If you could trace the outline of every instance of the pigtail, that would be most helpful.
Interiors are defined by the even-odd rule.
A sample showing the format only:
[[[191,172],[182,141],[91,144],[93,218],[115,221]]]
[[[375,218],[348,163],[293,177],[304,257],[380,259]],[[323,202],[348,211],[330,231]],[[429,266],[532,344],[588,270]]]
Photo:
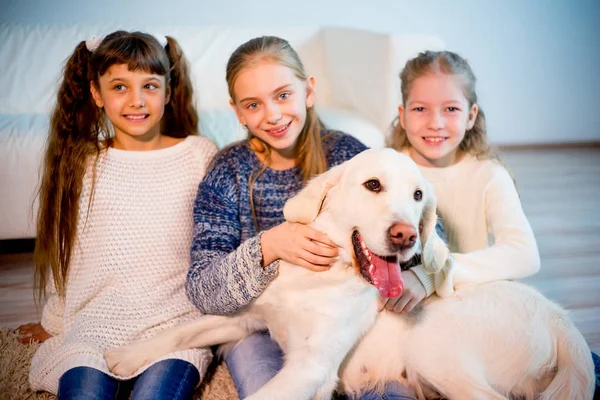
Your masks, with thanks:
[[[193,103],[193,89],[190,76],[188,63],[179,44],[174,38],[167,36],[167,44],[166,49],[170,65],[170,101],[165,107],[162,130],[163,134],[175,137],[185,137],[189,135],[197,134],[198,126],[198,115]]]
[[[57,102],[51,116],[47,146],[44,158],[42,178],[39,190],[40,205],[37,218],[37,239],[34,253],[35,271],[34,281],[39,301],[44,295],[50,271],[52,272],[56,289],[59,295],[64,295],[68,269],[77,228],[77,220],[80,194],[88,156],[99,152],[98,135],[101,129],[101,118],[100,111],[95,105],[91,96],[88,69],[90,54],[84,42],[80,42],[64,66],[63,79],[58,91]]]

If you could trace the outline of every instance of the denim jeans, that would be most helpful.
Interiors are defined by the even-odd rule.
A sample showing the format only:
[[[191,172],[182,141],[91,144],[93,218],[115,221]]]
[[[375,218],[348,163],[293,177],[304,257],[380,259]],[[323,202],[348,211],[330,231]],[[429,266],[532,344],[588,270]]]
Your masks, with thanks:
[[[227,355],[225,359],[227,366],[235,384],[239,397],[243,399],[257,391],[276,375],[283,365],[283,354],[277,343],[265,332],[256,332],[236,345]],[[411,400],[416,398],[414,392],[396,382],[388,382],[383,393],[379,394],[372,392],[366,392],[351,400]]]
[[[592,357],[594,365],[595,373],[595,393],[593,399],[596,400],[600,400],[600,357],[596,353],[592,352]]]
[[[137,377],[126,381],[118,380],[98,370],[88,367],[76,367],[69,370],[62,375],[59,381],[58,392],[58,400],[104,400],[127,399],[131,393],[131,400],[154,399],[161,399],[186,400],[191,399],[194,390],[199,381],[199,374],[197,369],[191,364],[185,361],[176,359],[167,359],[154,364]]]

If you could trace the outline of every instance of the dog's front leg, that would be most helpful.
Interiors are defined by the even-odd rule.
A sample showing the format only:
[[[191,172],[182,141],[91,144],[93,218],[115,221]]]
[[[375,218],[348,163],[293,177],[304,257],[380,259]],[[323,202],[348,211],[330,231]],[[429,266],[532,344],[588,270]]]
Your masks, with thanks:
[[[330,399],[338,381],[338,371],[341,364],[348,353],[360,336],[360,332],[355,332],[351,329],[347,329],[343,335],[336,336],[328,334],[336,330],[330,326],[315,329],[318,333],[303,334],[297,331],[291,334],[286,351],[284,366],[281,371],[256,393],[248,397],[247,400],[278,400],[282,399],[303,400],[326,400]]]
[[[245,399],[248,400],[279,400],[283,399],[296,400],[329,400],[337,383],[337,372],[340,365],[335,366],[311,352],[286,358],[284,366],[279,373],[257,392]]]
[[[134,342],[129,345],[117,348],[109,349],[104,355],[109,370],[116,375],[125,377],[130,376],[143,366],[165,355],[178,350],[210,346],[227,342],[240,340],[248,335],[248,331],[238,318],[232,317],[205,315],[198,319],[163,331],[151,338]]]

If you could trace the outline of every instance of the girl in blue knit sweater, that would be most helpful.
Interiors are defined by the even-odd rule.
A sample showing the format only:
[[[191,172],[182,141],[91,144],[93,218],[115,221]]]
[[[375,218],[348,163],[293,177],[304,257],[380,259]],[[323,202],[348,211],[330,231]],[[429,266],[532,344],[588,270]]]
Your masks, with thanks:
[[[226,74],[232,106],[240,122],[248,131],[248,139],[225,148],[213,161],[211,170],[200,185],[194,208],[194,236],[191,252],[192,263],[186,285],[189,298],[203,313],[224,315],[237,312],[261,294],[277,273],[278,261],[282,259],[315,271],[326,271],[338,255],[337,247],[325,234],[304,225],[285,222],[282,211],[285,202],[299,191],[307,180],[333,166],[342,163],[365,149],[364,145],[349,135],[324,129],[314,109],[315,79],[306,75],[297,54],[285,40],[275,37],[259,37],[246,42],[236,49],[228,61]],[[281,350],[267,333],[257,333],[245,339],[226,355],[225,359],[241,399],[249,396],[269,381],[282,368],[283,358]],[[390,384],[385,395],[390,399],[413,399],[412,392],[396,383]],[[380,394],[364,393],[361,399],[381,399]]]

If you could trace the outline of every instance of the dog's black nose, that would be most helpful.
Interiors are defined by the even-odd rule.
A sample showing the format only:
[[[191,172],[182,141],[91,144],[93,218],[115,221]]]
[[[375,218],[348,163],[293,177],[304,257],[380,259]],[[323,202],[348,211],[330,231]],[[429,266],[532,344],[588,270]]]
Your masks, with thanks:
[[[415,228],[411,225],[403,222],[398,222],[390,227],[389,232],[392,243],[399,245],[402,247],[411,247],[415,244],[417,237],[417,232]]]

